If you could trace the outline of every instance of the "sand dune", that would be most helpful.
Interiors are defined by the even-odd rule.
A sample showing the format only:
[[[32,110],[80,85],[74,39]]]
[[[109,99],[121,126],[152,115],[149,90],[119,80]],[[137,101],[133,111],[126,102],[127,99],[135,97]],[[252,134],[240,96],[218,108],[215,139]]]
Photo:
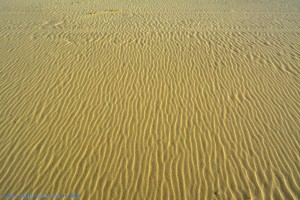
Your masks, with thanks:
[[[25,1],[0,2],[0,194],[80,194],[80,199],[249,199],[300,199],[300,2],[291,0],[286,2],[250,1],[164,1],[122,1],[118,2],[94,1],[53,1],[39,0]]]

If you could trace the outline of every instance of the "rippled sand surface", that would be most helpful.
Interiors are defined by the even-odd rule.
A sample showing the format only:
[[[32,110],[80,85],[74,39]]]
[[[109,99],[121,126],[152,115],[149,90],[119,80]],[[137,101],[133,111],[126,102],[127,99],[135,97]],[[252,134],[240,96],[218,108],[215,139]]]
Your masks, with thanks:
[[[273,1],[238,0],[234,1],[216,0],[163,1],[155,0],[144,1],[48,0],[5,0],[0,2],[0,194],[79,194],[81,200],[124,199],[185,199],[189,200],[210,199],[300,199],[300,4],[299,0]]]

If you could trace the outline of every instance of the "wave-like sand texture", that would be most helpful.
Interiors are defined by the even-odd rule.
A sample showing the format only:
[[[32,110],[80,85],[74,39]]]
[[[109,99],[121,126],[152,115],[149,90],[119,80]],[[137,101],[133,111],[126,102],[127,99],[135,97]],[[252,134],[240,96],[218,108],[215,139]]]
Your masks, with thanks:
[[[1,2],[0,19],[0,194],[59,194],[78,193],[83,200],[108,199],[259,199],[300,199],[300,8],[299,1],[290,0],[286,2],[242,1],[156,2],[127,1],[116,3],[93,1],[51,1],[41,0],[21,2],[22,1]]]

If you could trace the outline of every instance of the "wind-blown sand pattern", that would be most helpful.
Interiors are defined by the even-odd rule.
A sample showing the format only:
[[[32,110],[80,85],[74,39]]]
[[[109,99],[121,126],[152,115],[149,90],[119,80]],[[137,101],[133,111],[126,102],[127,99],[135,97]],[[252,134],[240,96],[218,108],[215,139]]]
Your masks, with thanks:
[[[105,199],[196,199],[300,199],[300,4],[299,0],[273,1],[238,0],[234,1],[209,0],[203,1],[98,1],[46,0],[14,1],[3,0],[0,6],[0,194],[80,194],[80,199],[86,200]]]

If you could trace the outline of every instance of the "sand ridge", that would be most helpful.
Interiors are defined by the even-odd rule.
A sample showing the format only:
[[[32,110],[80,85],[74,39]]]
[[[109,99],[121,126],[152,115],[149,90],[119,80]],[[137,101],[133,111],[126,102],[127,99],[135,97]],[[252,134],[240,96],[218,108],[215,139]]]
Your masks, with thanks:
[[[273,3],[253,1],[205,1],[184,3],[177,1],[158,2],[154,1],[107,2],[91,1],[56,1],[36,0],[26,2],[14,1],[15,8],[6,3],[0,13],[0,194],[62,194],[75,193],[80,194],[80,199],[299,199],[300,189],[299,153],[300,149],[300,91],[300,28],[300,6],[297,1],[289,0],[283,5],[279,0]]]

